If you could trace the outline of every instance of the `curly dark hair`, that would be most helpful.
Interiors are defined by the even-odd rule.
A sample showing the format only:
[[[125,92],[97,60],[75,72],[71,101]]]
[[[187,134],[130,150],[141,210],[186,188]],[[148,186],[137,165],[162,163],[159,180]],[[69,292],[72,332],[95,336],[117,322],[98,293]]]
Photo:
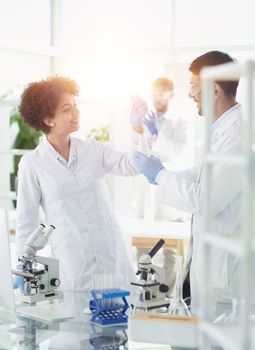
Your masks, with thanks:
[[[226,53],[218,51],[210,51],[196,58],[190,65],[189,69],[193,74],[198,75],[199,75],[201,70],[205,67],[214,66],[226,63],[235,62],[237,61],[234,59]],[[232,98],[236,96],[237,89],[239,81],[240,80],[234,80],[232,81],[217,81],[217,82],[221,87],[225,94],[228,98]]]
[[[19,110],[22,117],[25,123],[36,130],[44,132],[46,134],[50,132],[50,127],[43,122],[46,117],[54,117],[55,112],[60,99],[60,96],[64,93],[68,93],[72,95],[77,96],[79,92],[79,87],[75,80],[72,80],[66,77],[55,76],[51,76],[45,79],[35,82],[30,83],[24,91],[21,96],[21,102],[19,106]]]

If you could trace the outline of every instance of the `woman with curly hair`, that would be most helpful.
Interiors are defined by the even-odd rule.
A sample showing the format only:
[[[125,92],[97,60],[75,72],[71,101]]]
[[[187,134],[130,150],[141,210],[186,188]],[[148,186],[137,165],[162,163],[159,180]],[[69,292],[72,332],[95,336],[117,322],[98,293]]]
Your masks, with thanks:
[[[22,157],[19,166],[16,246],[18,256],[22,255],[23,243],[38,225],[39,221],[39,206],[43,209],[46,222],[57,227],[51,237],[51,244],[55,258],[59,258],[60,268],[60,277],[63,289],[76,290],[85,290],[93,287],[93,274],[102,273],[123,274],[128,284],[133,275],[133,268],[119,226],[109,199],[104,178],[107,173],[124,176],[136,176],[137,172],[133,166],[128,153],[113,150],[109,145],[93,140],[84,141],[69,135],[79,129],[79,123],[80,113],[75,101],[79,91],[77,83],[69,78],[54,76],[47,79],[29,84],[21,96],[20,112],[26,124],[45,134],[43,141],[34,150]]]

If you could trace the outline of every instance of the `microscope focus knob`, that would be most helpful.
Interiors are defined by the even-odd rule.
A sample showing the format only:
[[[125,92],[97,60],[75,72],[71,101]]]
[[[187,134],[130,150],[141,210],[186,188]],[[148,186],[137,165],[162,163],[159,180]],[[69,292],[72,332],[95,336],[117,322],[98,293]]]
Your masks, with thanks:
[[[159,290],[161,293],[167,293],[169,291],[169,287],[165,284],[162,283],[161,285],[160,283]]]
[[[52,286],[59,287],[60,285],[60,280],[56,278],[52,278],[54,279],[51,279],[50,283]]]

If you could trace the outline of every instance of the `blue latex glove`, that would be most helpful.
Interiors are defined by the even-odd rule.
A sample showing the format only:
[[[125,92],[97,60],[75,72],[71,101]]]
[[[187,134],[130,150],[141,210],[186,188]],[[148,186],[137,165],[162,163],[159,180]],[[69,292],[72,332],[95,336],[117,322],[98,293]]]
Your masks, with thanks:
[[[24,288],[25,282],[24,277],[20,276],[15,276],[13,280],[13,288],[15,289],[19,288],[22,293],[24,293]],[[23,264],[20,264],[16,266],[16,269],[19,270],[23,270]]]
[[[151,135],[158,135],[158,130],[156,122],[156,117],[154,112],[152,111],[151,110],[143,120],[143,122],[147,127]]]
[[[142,125],[143,119],[148,109],[147,105],[139,96],[135,95],[136,96],[132,96],[131,101],[131,106],[129,110],[129,116],[130,124],[133,126],[138,127]]]
[[[158,174],[164,167],[160,159],[152,156],[153,157],[148,157],[141,153],[137,151],[134,151],[133,156],[133,161],[135,168],[143,174],[148,180],[151,184],[157,184],[155,181]]]

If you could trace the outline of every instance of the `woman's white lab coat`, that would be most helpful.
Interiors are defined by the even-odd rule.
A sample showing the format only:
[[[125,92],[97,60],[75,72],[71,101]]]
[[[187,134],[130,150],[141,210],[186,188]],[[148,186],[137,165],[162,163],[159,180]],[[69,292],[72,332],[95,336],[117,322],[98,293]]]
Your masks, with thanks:
[[[104,176],[108,173],[125,176],[131,176],[137,173],[132,164],[128,153],[113,150],[107,145],[93,140],[83,141],[76,138],[72,138],[76,148],[78,161],[75,170],[71,171],[63,166],[53,155],[45,140],[33,151],[22,157],[19,168],[18,197],[17,204],[17,225],[16,246],[18,254],[22,253],[23,242],[37,226],[39,221],[39,205],[43,209],[47,224],[53,224],[56,228],[51,238],[51,243],[55,257],[59,258],[62,289],[81,290],[93,287],[93,276],[97,273],[110,273],[123,274],[128,284],[133,275],[133,269],[127,248],[122,237],[121,230],[108,197]]]
[[[175,207],[193,214],[192,223],[192,237],[188,251],[188,256],[186,264],[186,270],[190,265],[191,294],[195,301],[199,294],[198,291],[202,263],[201,258],[201,236],[204,232],[205,198],[205,177],[204,164],[202,163],[201,167],[185,171],[171,172],[165,170],[160,173],[156,179],[159,185],[159,199],[166,204]],[[213,168],[212,194],[211,201],[211,213],[212,221],[211,232],[215,234],[224,235],[234,235],[240,225],[241,217],[241,179],[240,170],[236,165],[227,163],[217,163]],[[212,126],[211,145],[211,152],[219,154],[240,154],[241,150],[241,106],[237,104],[222,115]],[[222,296],[226,297],[233,293],[233,282],[237,265],[237,259],[233,257],[225,250],[218,247],[211,248],[209,284],[210,291],[216,298]]]

